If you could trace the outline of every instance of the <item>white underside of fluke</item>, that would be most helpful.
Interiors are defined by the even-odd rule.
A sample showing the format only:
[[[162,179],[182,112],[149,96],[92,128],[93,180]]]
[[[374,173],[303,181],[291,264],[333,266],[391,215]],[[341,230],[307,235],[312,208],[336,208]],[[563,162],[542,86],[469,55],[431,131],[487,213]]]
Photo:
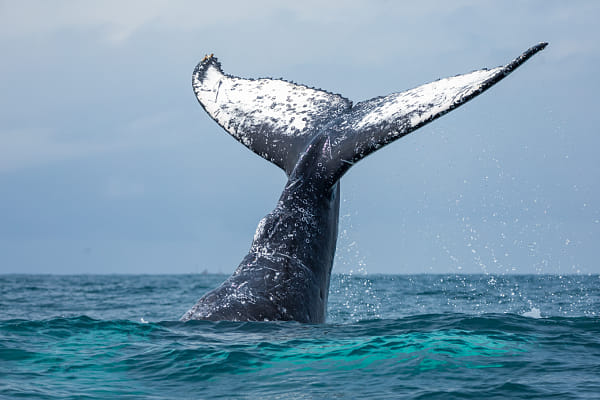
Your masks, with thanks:
[[[202,80],[195,74],[193,81],[193,87],[200,102],[211,116],[222,126],[235,136],[242,135],[247,130],[262,126],[267,127],[273,132],[285,136],[302,135],[314,127],[316,120],[334,115],[349,107],[349,102],[340,96],[284,81],[265,78],[261,79],[251,80],[227,76],[218,70],[216,66],[212,65],[205,72]]]
[[[370,126],[375,126],[385,122],[395,121],[406,116],[410,116],[410,126],[416,126],[428,120],[434,116],[447,110],[462,99],[480,90],[482,84],[501,71],[503,66],[489,70],[479,70],[466,74],[438,80],[400,93],[396,93],[377,99],[370,100],[370,110],[355,125],[355,129],[364,129]]]

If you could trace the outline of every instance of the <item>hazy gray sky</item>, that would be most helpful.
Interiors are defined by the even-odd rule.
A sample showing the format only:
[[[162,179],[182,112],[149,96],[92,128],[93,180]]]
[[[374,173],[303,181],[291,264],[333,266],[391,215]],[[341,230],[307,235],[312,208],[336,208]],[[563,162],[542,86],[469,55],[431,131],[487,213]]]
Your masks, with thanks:
[[[506,63],[532,45],[548,40],[548,47],[487,93],[359,163],[342,179],[342,214],[335,272],[360,269],[390,273],[437,272],[598,273],[597,248],[600,241],[600,148],[599,121],[600,2],[592,1],[362,1],[245,2],[145,1],[0,1],[0,272],[71,273],[119,273],[232,272],[248,249],[258,221],[273,208],[285,183],[284,173],[231,139],[198,105],[191,88],[191,71],[205,53],[215,53],[228,73],[245,77],[279,77],[336,92],[356,101],[403,90],[437,79]]]

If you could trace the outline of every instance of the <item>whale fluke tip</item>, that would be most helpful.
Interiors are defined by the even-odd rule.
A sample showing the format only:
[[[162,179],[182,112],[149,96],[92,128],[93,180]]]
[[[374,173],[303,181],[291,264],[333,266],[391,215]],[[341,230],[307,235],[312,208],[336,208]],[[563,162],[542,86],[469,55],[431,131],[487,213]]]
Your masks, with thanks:
[[[527,50],[524,54],[530,54],[532,55],[544,49],[548,44],[548,42],[539,42],[539,43],[533,46]]]
[[[201,61],[201,63],[205,63],[204,62],[209,60],[213,58],[214,57],[214,53],[211,53],[209,56],[207,53]]]
[[[504,67],[504,75],[507,75],[534,55],[545,48],[548,44],[548,42],[541,42],[536,45],[531,47],[526,51],[518,57]]]

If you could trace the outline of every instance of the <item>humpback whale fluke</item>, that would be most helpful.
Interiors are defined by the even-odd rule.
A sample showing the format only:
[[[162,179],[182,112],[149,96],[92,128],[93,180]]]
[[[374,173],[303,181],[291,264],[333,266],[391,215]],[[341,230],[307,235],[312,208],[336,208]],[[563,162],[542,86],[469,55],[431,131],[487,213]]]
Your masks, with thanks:
[[[260,221],[249,252],[231,277],[217,288],[207,293],[183,316],[182,320],[196,319],[217,320],[290,320],[319,323],[325,320],[330,277],[336,247],[339,205],[339,180],[352,165],[373,152],[458,107],[490,88],[547,45],[541,43],[532,47],[508,64],[491,69],[484,69],[435,81],[403,92],[375,98],[355,104],[340,95],[283,80],[238,78],[224,73],[216,57],[207,55],[196,67],[193,74],[192,86],[200,104],[213,119],[230,134],[252,151],[283,169],[288,179],[275,209]]]

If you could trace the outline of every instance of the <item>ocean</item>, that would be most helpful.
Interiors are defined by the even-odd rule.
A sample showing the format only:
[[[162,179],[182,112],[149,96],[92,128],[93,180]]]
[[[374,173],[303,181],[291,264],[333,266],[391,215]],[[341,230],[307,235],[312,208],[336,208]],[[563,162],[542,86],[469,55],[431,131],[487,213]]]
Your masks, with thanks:
[[[0,275],[0,398],[70,399],[101,398],[151,399],[503,399],[581,399],[600,398],[600,275],[334,275],[331,284],[327,324],[315,325],[286,322],[178,322],[179,317],[193,305],[202,294],[227,278],[223,275],[193,274],[189,275]]]

